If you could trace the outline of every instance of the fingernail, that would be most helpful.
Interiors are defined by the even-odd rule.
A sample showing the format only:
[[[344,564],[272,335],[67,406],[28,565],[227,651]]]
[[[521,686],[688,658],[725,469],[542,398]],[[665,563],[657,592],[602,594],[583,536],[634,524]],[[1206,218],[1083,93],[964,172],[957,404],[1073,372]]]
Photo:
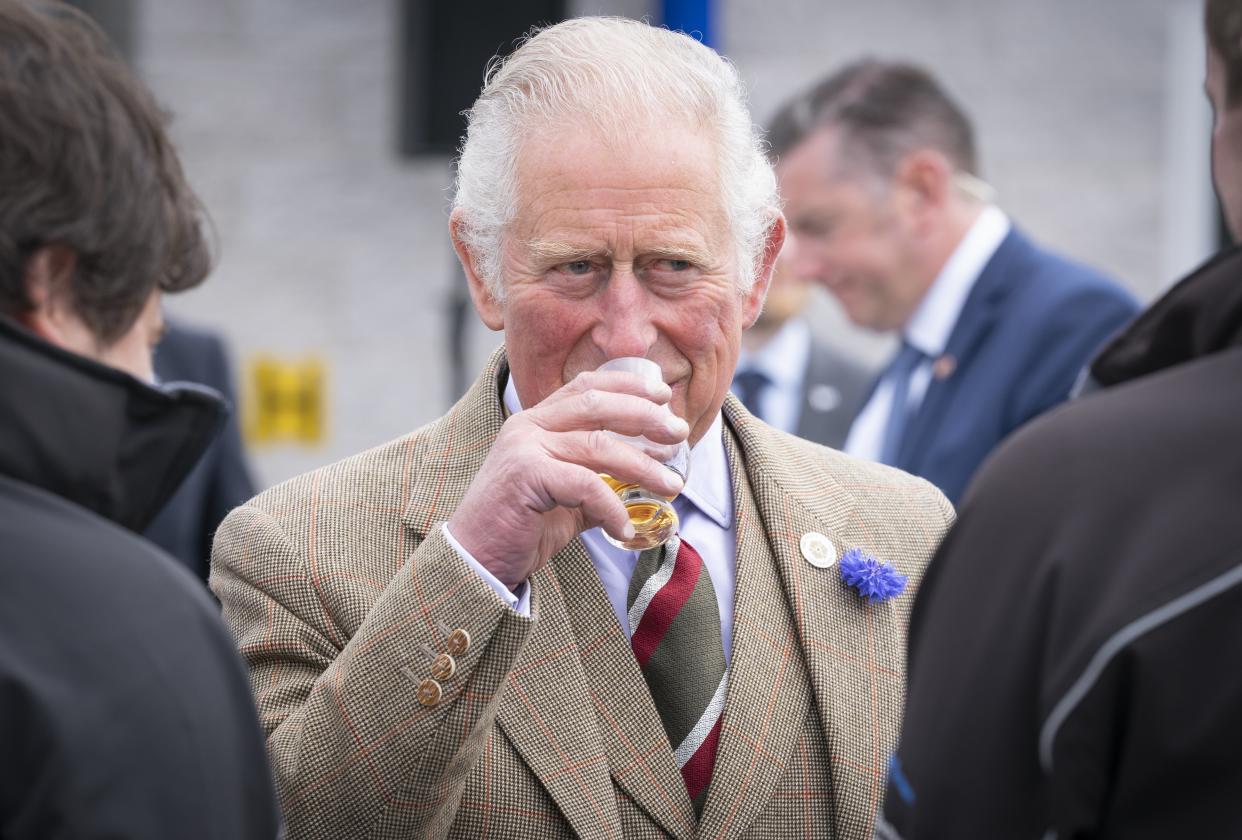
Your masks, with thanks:
[[[634,527],[631,523],[627,522],[622,530],[623,539],[627,541],[633,539],[636,535],[636,531]]]

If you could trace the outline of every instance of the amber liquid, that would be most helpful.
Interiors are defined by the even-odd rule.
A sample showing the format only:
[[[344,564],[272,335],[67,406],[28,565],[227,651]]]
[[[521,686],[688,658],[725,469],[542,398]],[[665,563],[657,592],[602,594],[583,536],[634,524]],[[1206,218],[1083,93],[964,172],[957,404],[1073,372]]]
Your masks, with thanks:
[[[625,548],[643,550],[656,547],[667,541],[678,529],[679,521],[671,501],[645,490],[636,484],[620,482],[606,474],[600,474],[601,478],[613,489],[624,504],[636,533],[633,539],[626,541],[609,540]]]

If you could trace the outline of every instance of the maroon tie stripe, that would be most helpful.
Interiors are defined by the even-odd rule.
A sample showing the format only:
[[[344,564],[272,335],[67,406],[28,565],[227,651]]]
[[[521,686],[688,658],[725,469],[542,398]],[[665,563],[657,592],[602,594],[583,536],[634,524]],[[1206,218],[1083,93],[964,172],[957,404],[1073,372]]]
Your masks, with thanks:
[[[727,686],[727,670],[721,641],[719,609],[711,579],[697,551],[685,541],[675,537],[664,546],[641,553],[630,586],[628,599],[632,646],[647,682],[697,814],[701,812],[710,782],[720,733],[720,723]]]

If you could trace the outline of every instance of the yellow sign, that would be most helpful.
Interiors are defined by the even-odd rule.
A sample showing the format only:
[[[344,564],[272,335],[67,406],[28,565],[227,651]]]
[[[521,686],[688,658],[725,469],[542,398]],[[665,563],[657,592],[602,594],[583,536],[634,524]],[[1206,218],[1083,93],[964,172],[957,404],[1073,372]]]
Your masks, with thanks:
[[[256,357],[249,365],[249,399],[245,400],[246,414],[245,432],[248,442],[258,444],[285,442],[317,444],[322,442],[324,434],[324,367],[321,361],[313,358],[299,361],[278,360],[270,357]]]

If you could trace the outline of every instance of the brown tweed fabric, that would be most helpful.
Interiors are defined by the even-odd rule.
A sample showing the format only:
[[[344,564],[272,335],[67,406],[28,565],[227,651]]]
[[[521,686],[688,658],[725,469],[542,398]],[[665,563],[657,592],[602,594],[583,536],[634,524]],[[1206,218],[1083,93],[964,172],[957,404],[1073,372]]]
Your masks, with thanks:
[[[784,435],[753,419],[732,396],[725,402],[726,444],[733,472],[737,519],[737,587],[731,675],[713,781],[699,827],[646,684],[581,542],[576,539],[532,579],[532,618],[510,611],[454,553],[438,529],[462,497],[501,425],[500,389],[508,370],[500,351],[467,396],[444,417],[404,438],[285,483],[233,512],[216,536],[212,585],[247,660],[292,840],[362,838],[765,837],[870,838],[887,756],[895,741],[903,695],[904,627],[925,563],[951,521],[951,507],[927,482]],[[839,551],[858,545],[911,575],[910,591],[894,601],[872,607],[842,585],[836,570],[812,568],[800,555],[799,538],[810,530],[827,535]],[[461,627],[473,636],[437,706],[420,706],[415,687],[430,674],[430,652],[445,651],[447,630]]]

